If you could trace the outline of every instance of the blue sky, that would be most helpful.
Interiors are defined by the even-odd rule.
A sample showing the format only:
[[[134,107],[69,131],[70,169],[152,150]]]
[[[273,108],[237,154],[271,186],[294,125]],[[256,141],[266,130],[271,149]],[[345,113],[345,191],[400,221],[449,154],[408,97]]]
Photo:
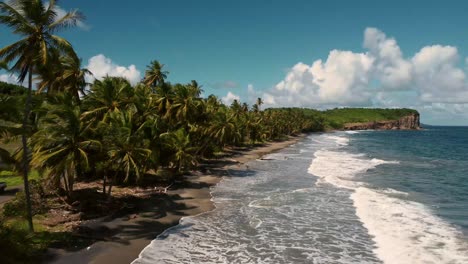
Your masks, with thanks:
[[[59,1],[60,7],[66,10],[77,8],[87,16],[86,26],[61,33],[71,42],[83,60],[83,64],[97,71],[112,72],[135,78],[143,76],[146,65],[155,58],[166,65],[171,82],[188,82],[193,79],[202,84],[206,94],[214,93],[227,102],[235,98],[251,103],[257,96],[264,98],[270,106],[299,106],[323,108],[341,106],[388,107],[413,107],[421,111],[423,123],[468,125],[468,87],[460,71],[466,74],[465,59],[468,55],[467,9],[468,2],[463,1],[259,1],[174,0],[170,1],[88,1]],[[0,46],[5,46],[15,40],[8,28],[0,27]],[[442,88],[448,81],[442,78],[427,80],[435,71],[445,78],[453,77],[454,83]],[[401,77],[406,66],[408,73],[417,77]]]

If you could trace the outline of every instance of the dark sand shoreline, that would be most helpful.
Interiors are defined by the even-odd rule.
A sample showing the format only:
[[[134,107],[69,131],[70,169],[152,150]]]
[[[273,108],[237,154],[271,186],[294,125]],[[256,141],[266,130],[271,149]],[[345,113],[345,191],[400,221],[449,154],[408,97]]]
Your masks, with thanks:
[[[245,170],[245,163],[259,158],[267,154],[280,150],[293,144],[304,138],[306,134],[295,137],[291,137],[285,141],[267,143],[261,146],[245,150],[233,151],[226,157],[209,164],[202,166],[201,170],[186,178],[187,182],[186,186],[180,186],[168,191],[166,195],[149,199],[146,208],[135,214],[130,214],[108,221],[104,219],[99,219],[86,223],[86,228],[97,233],[109,233],[108,239],[96,242],[87,248],[75,251],[53,249],[49,249],[49,257],[48,263],[64,263],[68,264],[81,263],[111,263],[116,264],[131,263],[147,245],[160,234],[169,228],[177,225],[182,217],[192,216],[213,210],[215,206],[211,200],[211,187],[219,183],[224,176],[228,176],[228,170]]]

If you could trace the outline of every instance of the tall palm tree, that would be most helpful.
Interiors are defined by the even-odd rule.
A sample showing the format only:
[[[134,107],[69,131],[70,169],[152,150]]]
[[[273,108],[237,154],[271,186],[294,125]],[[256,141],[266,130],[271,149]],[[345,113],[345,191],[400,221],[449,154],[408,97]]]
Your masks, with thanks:
[[[126,79],[119,77],[106,77],[102,80],[96,80],[92,86],[89,93],[85,96],[83,104],[86,110],[83,114],[84,118],[92,120],[95,123],[108,119],[110,113],[116,111],[118,112],[124,110],[132,104],[133,90],[130,83]]]
[[[182,127],[181,129],[174,131],[161,134],[161,138],[166,146],[170,151],[169,161],[170,167],[176,170],[181,173],[193,166],[197,163],[197,159],[195,154],[197,150],[197,147],[192,146],[189,134]]]
[[[122,111],[120,112],[114,112],[110,114],[110,123],[108,124],[100,123],[105,126],[106,126],[107,134],[104,141],[108,147],[109,165],[115,169],[114,177],[109,186],[107,193],[111,198],[112,185],[117,181],[117,176],[122,168],[125,173],[124,181],[128,181],[133,173],[138,179],[143,171],[145,172],[147,161],[150,158],[151,150],[147,148],[148,142],[144,139],[143,134],[142,126],[138,126],[134,122],[134,116],[133,111]],[[107,179],[107,175],[105,175],[103,188],[103,192],[106,193],[105,187],[105,183]]]
[[[72,94],[76,103],[80,104],[80,94],[84,96],[84,87],[89,84],[85,79],[85,75],[93,75],[87,68],[81,68],[81,59],[74,54],[61,54],[57,51],[51,51],[51,57],[47,65],[41,65],[38,69],[40,83],[38,83],[37,91],[42,92],[46,89],[48,94],[60,92],[64,92]]]
[[[190,89],[190,93],[196,98],[200,98],[201,94],[202,94],[203,90],[196,80],[193,80],[186,86]]]
[[[33,231],[31,206],[29,190],[28,177],[29,168],[27,139],[28,121],[31,106],[32,76],[35,72],[37,65],[48,63],[50,50],[55,49],[67,53],[74,53],[72,46],[68,41],[54,34],[60,30],[74,26],[85,17],[77,10],[66,13],[63,17],[58,17],[55,0],[50,0],[48,6],[41,0],[11,0],[9,1],[0,3],[0,22],[13,29],[13,33],[20,35],[22,37],[19,41],[0,49],[0,59],[2,59],[7,63],[14,62],[12,70],[19,73],[18,82],[23,83],[28,75],[28,88],[27,97],[24,110],[23,123],[22,143],[23,149],[23,162],[22,171],[24,179],[24,186],[27,204],[29,231]]]
[[[163,84],[169,73],[168,71],[163,71],[164,64],[162,64],[158,61],[153,59],[147,67],[143,81],[146,85],[151,87],[154,88]]]
[[[171,84],[169,83],[163,83],[156,91],[156,102],[158,106],[158,110],[160,115],[167,119],[171,116],[170,115],[172,104],[174,100],[174,94],[175,96],[174,90]]]
[[[86,82],[85,76],[88,75],[92,76],[94,74],[86,68],[81,68],[82,60],[75,54],[68,54],[61,57],[61,64],[64,70],[62,78],[63,80],[65,90],[73,95],[77,103],[80,103],[80,93],[83,97],[85,94],[84,88],[90,84]]]
[[[21,120],[21,112],[19,107],[20,103],[19,98],[15,96],[11,96],[7,94],[0,94],[0,139],[7,139],[11,137],[9,136],[20,134],[21,132],[21,125],[19,120]],[[18,165],[17,162],[8,150],[0,147],[0,161],[9,164]]]
[[[73,191],[73,184],[76,178],[81,177],[83,166],[88,167],[88,151],[94,149],[98,149],[101,145],[99,141],[93,140],[88,137],[85,124],[81,118],[81,111],[79,105],[74,103],[75,99],[71,94],[62,94],[50,99],[55,102],[45,104],[44,109],[47,113],[41,120],[38,131],[32,136],[33,153],[32,164],[38,167],[51,168],[51,176],[59,179],[63,178],[68,195],[70,198]]]
[[[174,87],[175,94],[173,103],[171,106],[172,115],[173,119],[180,123],[187,123],[187,125],[192,121],[194,116],[198,114],[201,101],[196,98],[196,94],[192,87],[180,84],[176,84]]]
[[[260,108],[263,103],[263,101],[259,96],[256,101],[256,103],[258,110],[261,110],[261,108]]]

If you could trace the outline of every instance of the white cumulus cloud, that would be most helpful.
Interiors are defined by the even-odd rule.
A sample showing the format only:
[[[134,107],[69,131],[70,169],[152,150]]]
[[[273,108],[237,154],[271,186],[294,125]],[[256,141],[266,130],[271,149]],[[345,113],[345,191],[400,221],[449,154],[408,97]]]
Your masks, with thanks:
[[[274,97],[274,101],[281,105],[298,106],[323,105],[330,104],[362,104],[366,105],[370,103],[369,82],[369,74],[372,69],[374,59],[366,54],[348,51],[332,50],[329,55],[326,61],[317,60],[311,66],[300,62],[293,66],[284,79],[275,86],[267,95],[269,98]]]
[[[88,60],[88,65],[85,67],[92,72],[95,78],[100,80],[106,76],[121,77],[125,78],[130,81],[130,83],[134,85],[141,80],[141,72],[137,69],[135,65],[123,66],[118,65],[114,63],[111,59],[106,57],[102,54],[98,55],[94,56]],[[90,81],[92,81],[93,76],[88,78],[92,79]]]
[[[17,85],[21,85],[25,87],[27,87],[29,82],[28,81],[26,77],[26,80],[22,83],[18,83],[17,78],[18,80],[18,75],[14,74],[7,73],[3,73],[5,74],[0,74],[0,81],[3,82],[4,82]]]
[[[385,88],[407,88],[411,81],[412,75],[412,66],[410,62],[404,59],[399,46],[394,38],[389,38],[381,31],[375,28],[367,28],[364,33],[364,47],[370,51],[365,56],[371,57],[374,61],[373,69],[374,77],[378,79]]]
[[[17,84],[17,76],[15,75],[10,74],[6,73],[7,74],[0,74],[0,81],[3,82],[14,84]]]
[[[234,100],[238,100],[239,102],[240,98],[238,95],[237,95],[229,91],[226,96],[222,97],[221,99],[224,104],[229,106],[230,105],[231,105]]]
[[[460,58],[457,48],[452,46],[433,45],[423,47],[417,52],[411,56],[405,57],[395,38],[389,37],[379,29],[373,28],[367,28],[364,32],[364,38],[363,42],[364,52],[358,52],[338,50],[332,50],[325,61],[317,60],[309,65],[300,61],[290,69],[284,78],[271,89],[263,94],[266,106],[297,106],[321,108],[343,106],[411,107],[427,111],[444,110],[447,115],[454,114],[459,115],[468,108],[468,84],[466,76],[468,68],[468,58],[464,59],[465,66],[459,66]]]

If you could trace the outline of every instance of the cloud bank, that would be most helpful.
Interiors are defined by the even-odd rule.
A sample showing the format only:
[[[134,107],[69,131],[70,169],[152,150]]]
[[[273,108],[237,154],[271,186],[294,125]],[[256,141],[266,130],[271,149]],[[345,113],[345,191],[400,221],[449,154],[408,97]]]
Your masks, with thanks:
[[[265,94],[273,97],[272,105],[319,106],[335,105],[340,106],[360,106],[385,105],[396,103],[401,96],[411,95],[417,100],[417,104],[435,103],[452,104],[468,104],[468,87],[465,71],[458,66],[459,58],[457,47],[436,45],[424,47],[411,57],[405,58],[395,39],[388,37],[381,31],[375,28],[367,28],[364,33],[363,47],[368,51],[364,53],[356,53],[351,51],[331,50],[326,61],[318,60],[309,65],[299,62],[290,69],[285,78]]]
[[[258,96],[262,97],[267,107],[288,106],[324,108],[345,106],[376,107],[413,107],[432,116],[437,123],[439,119],[458,116],[468,117],[468,85],[466,77],[468,58],[462,61],[465,65],[460,66],[460,56],[456,47],[451,46],[433,45],[424,47],[410,57],[404,57],[397,41],[377,28],[365,28],[363,45],[365,52],[358,52],[338,50],[331,50],[326,60],[316,60],[310,65],[300,62],[290,68],[285,77],[271,89],[264,92],[254,90],[252,86],[248,87],[248,94],[249,100]]]
[[[3,82],[14,84],[18,84],[17,81],[17,76],[13,74],[10,74],[6,73],[4,74],[0,74],[0,81]]]
[[[92,57],[88,61],[88,66],[84,66],[93,73],[94,77],[89,76],[88,79],[89,82],[92,82],[94,78],[101,80],[102,78],[106,76],[121,77],[125,78],[130,81],[131,84],[134,85],[140,81],[142,77],[140,72],[135,65],[123,66],[118,65],[114,63],[111,59],[106,57],[102,53]]]
[[[228,92],[226,96],[222,97],[221,99],[224,104],[229,106],[230,105],[231,105],[234,100],[238,100],[239,102],[240,98],[238,95],[237,95],[231,92]]]

